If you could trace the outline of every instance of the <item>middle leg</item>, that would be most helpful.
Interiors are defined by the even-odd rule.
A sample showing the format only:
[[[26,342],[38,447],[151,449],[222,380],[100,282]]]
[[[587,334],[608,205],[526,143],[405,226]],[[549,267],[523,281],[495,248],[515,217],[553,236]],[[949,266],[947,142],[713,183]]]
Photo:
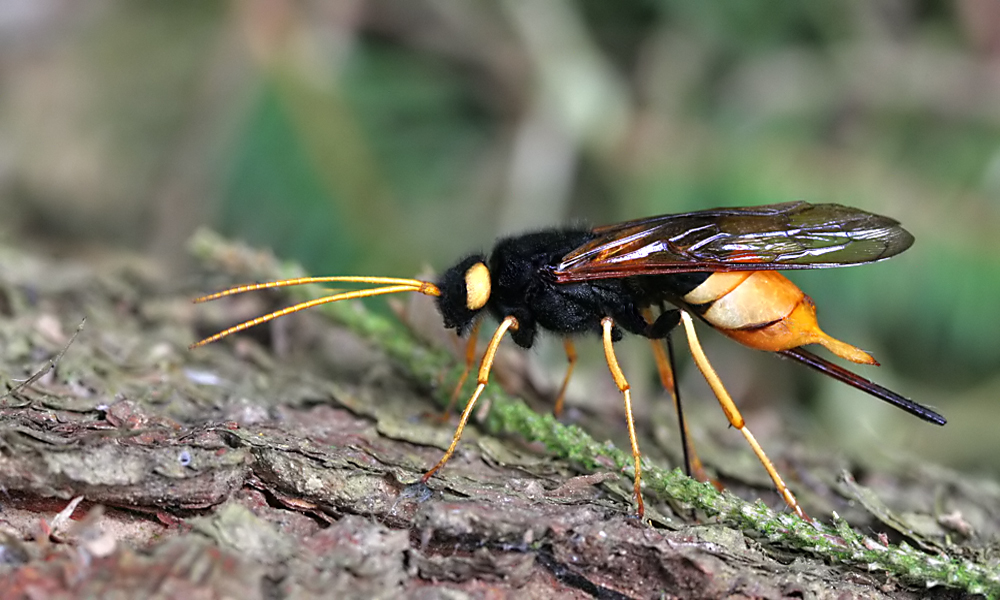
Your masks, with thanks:
[[[603,335],[603,343],[606,361],[616,385],[623,396],[625,409],[627,426],[634,463],[634,490],[637,502],[637,513],[640,519],[644,516],[644,504],[641,492],[641,454],[639,450],[631,407],[630,386],[621,370],[612,346],[612,332],[615,324],[610,317],[604,317],[601,322]]]

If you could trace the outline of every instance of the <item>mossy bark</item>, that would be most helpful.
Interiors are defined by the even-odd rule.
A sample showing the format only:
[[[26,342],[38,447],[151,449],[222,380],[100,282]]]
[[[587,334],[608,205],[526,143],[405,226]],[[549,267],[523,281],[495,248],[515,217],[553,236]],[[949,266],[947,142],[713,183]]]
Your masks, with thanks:
[[[834,507],[846,517],[805,522],[784,511],[696,482],[650,458],[643,466],[649,521],[637,521],[630,492],[631,455],[586,433],[601,428],[580,414],[580,426],[564,424],[490,384],[482,399],[490,410],[468,430],[453,460],[424,486],[417,481],[451,440],[451,427],[434,420],[462,368],[452,355],[416,339],[405,325],[348,302],[190,352],[187,344],[237,319],[264,311],[268,294],[193,307],[194,284],[179,292],[146,266],[126,260],[101,265],[49,262],[6,249],[0,291],[0,372],[10,389],[59,353],[85,315],[87,324],[49,372],[4,398],[0,407],[0,482],[5,492],[0,520],[0,588],[8,598],[44,592],[51,596],[149,595],[253,598],[481,596],[568,597],[948,598],[1000,593],[996,555],[1000,493],[997,484],[932,467],[878,473],[908,496],[924,494],[959,510],[919,513],[901,501],[892,509],[862,484],[826,464],[800,460],[801,480],[824,482],[804,497],[807,506]],[[239,283],[302,275],[297,267],[203,233],[192,244],[205,267]],[[774,499],[768,487],[729,476],[727,482],[739,496]],[[289,289],[294,298],[315,297],[317,289]]]

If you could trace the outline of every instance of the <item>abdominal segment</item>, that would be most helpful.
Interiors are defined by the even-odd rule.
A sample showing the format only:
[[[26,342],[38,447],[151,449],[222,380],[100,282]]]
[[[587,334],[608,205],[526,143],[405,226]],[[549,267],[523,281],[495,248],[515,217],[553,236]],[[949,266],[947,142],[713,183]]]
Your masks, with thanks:
[[[700,312],[703,319],[725,335],[749,347],[767,351],[781,351],[817,342],[844,359],[863,364],[878,364],[872,356],[860,349],[830,337],[819,328],[816,318],[816,310],[812,299],[781,274],[774,271],[714,273],[700,285],[683,296],[684,301]]]

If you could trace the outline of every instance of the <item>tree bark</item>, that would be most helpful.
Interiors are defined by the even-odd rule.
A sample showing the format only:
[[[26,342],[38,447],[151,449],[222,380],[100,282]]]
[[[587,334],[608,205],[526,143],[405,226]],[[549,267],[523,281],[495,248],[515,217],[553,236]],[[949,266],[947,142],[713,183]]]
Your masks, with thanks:
[[[483,396],[490,412],[467,430],[452,461],[424,485],[418,481],[451,441],[452,427],[435,419],[461,369],[461,361],[414,338],[407,326],[349,303],[263,327],[210,346],[189,351],[191,341],[267,309],[273,293],[195,307],[150,267],[122,260],[100,265],[54,262],[8,250],[0,291],[0,373],[11,391],[0,404],[0,588],[5,598],[111,596],[282,598],[508,597],[547,598],[961,598],[972,592],[995,596],[1000,588],[994,555],[1000,496],[995,484],[934,467],[870,472],[860,484],[841,472],[845,465],[788,452],[778,462],[796,465],[804,503],[828,515],[832,507],[846,518],[805,522],[787,513],[765,483],[725,473],[729,494],[663,467],[669,457],[652,454],[643,467],[648,521],[635,518],[629,455],[585,433],[603,430],[598,418],[580,412],[578,428],[533,411],[492,384]],[[296,276],[298,269],[204,233],[193,244],[203,264],[241,282]],[[902,497],[947,497],[949,506],[967,507],[947,514],[915,514],[902,499],[893,510],[863,483],[889,480]],[[29,386],[17,383],[33,372],[42,372]],[[85,315],[86,325],[70,345],[72,333]],[[768,498],[776,508],[738,498]]]

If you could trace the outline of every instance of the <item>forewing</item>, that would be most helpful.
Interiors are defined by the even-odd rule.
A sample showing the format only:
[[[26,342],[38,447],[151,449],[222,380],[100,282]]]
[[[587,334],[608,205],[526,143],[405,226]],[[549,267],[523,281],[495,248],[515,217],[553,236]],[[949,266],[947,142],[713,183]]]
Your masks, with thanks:
[[[778,270],[827,268],[868,263],[886,259],[907,249],[914,238],[893,219],[842,205],[795,202],[747,208],[726,208],[647,218],[595,229],[596,238],[565,256],[555,271],[557,281],[564,282],[648,274],[663,274],[700,271]]]

